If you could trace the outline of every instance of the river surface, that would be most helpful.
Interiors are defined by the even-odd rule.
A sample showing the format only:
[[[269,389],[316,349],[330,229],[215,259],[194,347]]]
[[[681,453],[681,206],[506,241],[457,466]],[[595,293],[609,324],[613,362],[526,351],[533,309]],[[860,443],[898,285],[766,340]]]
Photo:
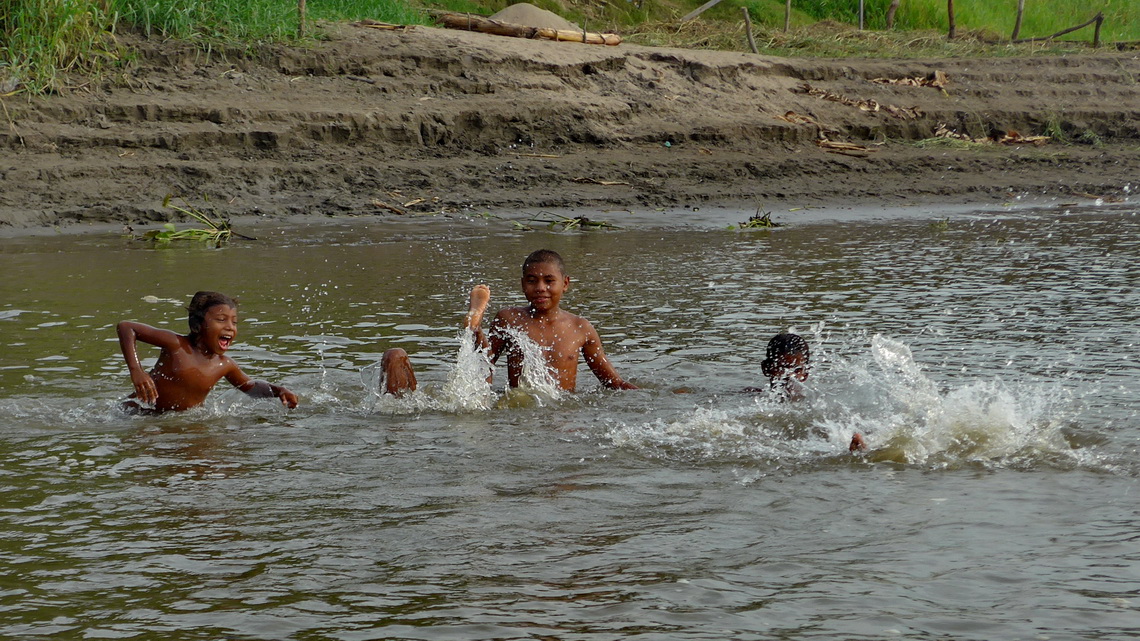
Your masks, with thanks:
[[[0,638],[11,639],[908,639],[1132,639],[1140,637],[1140,218],[1134,205],[822,216],[809,211],[778,215],[788,226],[766,231],[727,230],[751,212],[600,213],[622,229],[565,231],[478,216],[448,220],[329,219],[315,223],[260,223],[239,230],[259,237],[217,249],[186,243],[158,249],[113,233],[0,239]],[[493,307],[524,304],[518,283],[523,256],[540,247],[562,252],[573,282],[562,306],[593,320],[617,369],[641,391],[602,391],[584,366],[574,396],[533,391],[503,396],[500,366],[489,398],[458,364],[467,291],[478,282],[491,286]],[[185,332],[185,305],[198,289],[216,289],[240,298],[241,333],[231,354],[249,375],[289,386],[302,400],[293,412],[219,384],[203,407],[180,414],[128,417],[116,405],[131,389],[113,326],[125,318]],[[790,328],[809,339],[813,365],[803,403],[786,403],[740,389],[766,384],[758,367],[769,337]],[[418,368],[421,391],[401,401],[375,395],[377,360],[391,345],[406,348]],[[855,431],[865,434],[872,451],[852,456],[845,447]],[[144,364],[158,353],[143,344]]]

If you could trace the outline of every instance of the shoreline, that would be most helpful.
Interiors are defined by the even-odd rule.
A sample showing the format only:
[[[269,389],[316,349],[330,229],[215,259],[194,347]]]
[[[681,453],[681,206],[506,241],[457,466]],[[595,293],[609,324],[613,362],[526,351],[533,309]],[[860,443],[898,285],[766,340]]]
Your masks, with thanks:
[[[253,242],[260,240],[259,231],[283,232],[312,227],[325,228],[383,225],[395,234],[411,232],[424,227],[446,225],[468,228],[479,225],[487,228],[502,227],[499,231],[513,231],[512,223],[529,223],[536,215],[547,214],[558,217],[582,216],[615,225],[615,229],[595,231],[591,233],[610,233],[628,229],[664,229],[725,230],[742,222],[755,213],[754,206],[728,203],[706,203],[700,206],[657,209],[596,209],[587,207],[500,211],[488,210],[490,216],[457,214],[416,214],[405,216],[382,213],[327,215],[296,214],[284,216],[236,216],[229,220],[235,232],[254,236]],[[922,203],[890,204],[867,202],[845,205],[792,206],[788,203],[777,203],[763,209],[777,225],[773,229],[837,223],[866,224],[896,221],[926,221],[951,220],[995,212],[1015,214],[1030,211],[1063,214],[1097,210],[1138,208],[1134,198],[1115,202],[1078,201],[1073,199],[1020,197],[1011,202],[976,201],[968,202],[931,201]],[[37,239],[52,237],[126,237],[126,223],[114,221],[87,221],[58,226],[0,226],[0,240]],[[136,239],[148,231],[162,229],[163,221],[130,224]],[[189,247],[199,243],[195,241],[175,241],[174,246]],[[191,221],[174,223],[181,229],[199,226]],[[533,230],[546,229],[545,223],[531,223]],[[735,231],[767,231],[768,227]]]

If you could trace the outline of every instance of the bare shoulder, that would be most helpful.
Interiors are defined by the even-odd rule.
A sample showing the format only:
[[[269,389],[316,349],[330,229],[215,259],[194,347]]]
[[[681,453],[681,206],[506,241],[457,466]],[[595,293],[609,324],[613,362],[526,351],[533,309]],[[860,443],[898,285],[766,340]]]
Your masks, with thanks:
[[[499,310],[493,322],[497,325],[519,326],[524,323],[528,316],[527,307],[507,307]]]
[[[591,322],[584,317],[563,310],[560,322],[564,322],[585,330],[593,330],[593,326]]]

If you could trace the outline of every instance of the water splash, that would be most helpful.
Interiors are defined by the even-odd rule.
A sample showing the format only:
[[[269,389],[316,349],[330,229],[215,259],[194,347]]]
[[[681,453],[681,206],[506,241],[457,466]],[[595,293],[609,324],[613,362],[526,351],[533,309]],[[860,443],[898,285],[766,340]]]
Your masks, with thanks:
[[[495,397],[488,379],[492,371],[492,365],[485,350],[476,344],[475,335],[469,328],[465,328],[460,332],[459,339],[460,343],[455,366],[448,375],[447,381],[442,390],[441,396],[446,406],[452,411],[487,410],[493,405]]]
[[[535,343],[524,331],[516,328],[503,328],[498,330],[508,335],[514,346],[521,356],[522,364],[519,382],[519,388],[534,396],[541,405],[543,401],[556,401],[563,397],[563,392],[555,375],[548,363],[546,356],[548,349]]]
[[[1112,468],[1111,464],[1094,450],[1074,447],[1063,432],[1077,402],[1073,391],[1053,382],[1010,383],[1000,379],[968,381],[944,391],[924,374],[905,343],[876,335],[861,353],[850,358],[831,357],[827,370],[809,379],[808,399],[801,403],[781,403],[770,397],[717,397],[705,406],[671,419],[660,418],[644,424],[610,425],[605,435],[615,446],[634,449],[650,456],[696,460],[749,459],[755,462],[786,463],[810,463],[825,460],[892,462],[939,468],[978,465],[1019,469],[1033,466]],[[853,433],[864,433],[872,451],[853,460],[846,450]]]

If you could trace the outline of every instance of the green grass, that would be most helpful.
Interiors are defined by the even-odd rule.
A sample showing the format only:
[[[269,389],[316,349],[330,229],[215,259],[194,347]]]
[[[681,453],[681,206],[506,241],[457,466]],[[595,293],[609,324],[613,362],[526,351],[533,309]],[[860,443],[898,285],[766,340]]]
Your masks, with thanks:
[[[1026,0],[1020,37],[1043,37],[1087,21],[1100,11],[1106,15],[1101,38],[1106,41],[1140,41],[1140,3],[1135,0],[1100,0],[1091,3],[1074,0]],[[955,0],[955,18],[957,31],[978,31],[1008,39],[1014,26],[1017,4],[1016,0]],[[932,30],[944,32],[948,29],[947,2],[943,0],[902,0],[897,12],[895,28],[902,30]],[[793,0],[792,6],[817,20],[830,19],[857,25],[858,1],[854,0]],[[867,29],[885,29],[889,0],[865,0],[865,24]],[[1070,34],[1065,38],[1091,40],[1092,30],[1089,26],[1087,33],[1083,30]]]
[[[68,0],[0,0],[0,94],[9,94],[22,84],[34,92],[41,92],[55,85],[60,74],[72,70],[94,70],[107,61],[115,58],[109,32],[113,19],[105,4],[97,2],[76,2]]]

